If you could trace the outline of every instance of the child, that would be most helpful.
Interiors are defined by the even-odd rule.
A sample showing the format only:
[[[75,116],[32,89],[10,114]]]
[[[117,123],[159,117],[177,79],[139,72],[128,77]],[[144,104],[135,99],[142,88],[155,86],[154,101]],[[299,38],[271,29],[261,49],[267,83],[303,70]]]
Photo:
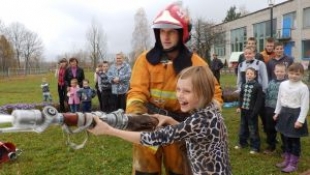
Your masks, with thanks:
[[[275,65],[281,63],[285,65],[287,69],[294,61],[294,58],[291,57],[287,55],[285,55],[284,51],[284,47],[283,43],[278,42],[276,43],[275,44],[275,48],[274,50],[275,54],[274,58],[271,58],[266,65],[267,67],[268,76],[269,80],[274,79],[276,79],[274,72]]]
[[[68,88],[67,92],[68,90],[67,96],[69,97],[68,102],[68,103],[70,107],[70,111],[73,113],[77,112],[79,110],[80,100],[80,99],[77,92],[79,90],[78,81],[77,79],[73,78],[70,82],[71,87],[68,87]]]
[[[240,90],[242,85],[246,83],[246,81],[245,70],[249,67],[255,68],[254,69],[256,73],[257,71],[255,78],[256,79],[258,83],[260,83],[263,89],[264,92],[268,85],[268,78],[266,66],[264,62],[259,60],[255,59],[254,54],[255,56],[255,48],[249,46],[244,48],[244,54],[245,60],[239,64],[237,81],[237,85],[239,90]]]
[[[265,64],[267,64],[268,63],[270,59],[275,57],[274,46],[275,48],[275,42],[274,38],[270,37],[271,38],[267,38],[265,41],[265,48],[261,53],[262,57],[263,56]]]
[[[266,66],[264,62],[259,60],[255,59],[255,48],[251,46],[247,46],[246,48],[245,46],[244,53],[245,61],[241,62],[239,65],[237,81],[238,90],[240,90],[242,85],[246,83],[245,70],[249,67],[251,67],[255,69],[256,73],[255,79],[262,87],[264,93],[268,86],[268,78]],[[262,99],[261,109],[259,111],[259,115],[263,126],[265,132],[266,130],[266,124],[264,106],[264,99],[265,94],[263,93],[261,97]]]
[[[274,119],[278,120],[276,127],[277,131],[284,135],[285,142],[285,146],[284,161],[275,165],[281,169],[282,171],[288,173],[296,171],[301,149],[300,137],[308,136],[308,131],[306,119],[309,108],[309,90],[306,84],[301,81],[304,74],[304,69],[302,63],[294,63],[288,67],[288,80],[281,83],[279,89],[277,102],[275,112]]]
[[[268,146],[264,153],[267,154],[273,153],[276,149],[276,140],[277,132],[275,129],[276,122],[273,118],[276,105],[278,96],[278,94],[280,83],[284,81],[286,76],[286,67],[285,65],[280,63],[275,66],[275,68],[274,72],[276,76],[276,79],[273,79],[269,82],[268,87],[266,90],[265,107],[266,124],[266,128],[267,142]]]
[[[97,77],[98,75],[98,87],[100,92],[101,98],[101,110],[108,113],[109,112],[111,112],[112,108],[112,98],[111,83],[108,78],[108,77],[107,73],[109,68],[109,64],[107,61],[103,61],[102,65],[100,68]]]
[[[255,50],[253,50],[254,52],[254,56],[253,54],[254,59],[262,61],[264,61],[263,55],[257,52],[256,49],[256,43],[257,45],[256,38],[254,37],[249,37],[246,42],[246,46],[244,47],[251,47]],[[239,55],[238,64],[238,65],[240,64],[244,61],[246,60],[245,55],[244,53],[243,53]],[[235,68],[235,72],[237,76],[239,74],[237,74],[238,72],[238,67],[240,66],[238,66]]]
[[[155,131],[135,132],[119,130],[111,127],[107,124],[103,122],[96,116],[95,120],[97,124],[95,128],[88,130],[95,135],[101,135],[105,134],[119,137],[131,142],[138,144],[155,146],[168,144],[179,141],[185,141],[186,143],[187,153],[193,174],[222,174],[229,175],[232,173],[228,156],[227,135],[226,128],[217,102],[213,101],[214,91],[214,78],[210,69],[205,66],[194,66],[185,69],[179,74],[179,78],[177,83],[176,94],[180,104],[182,112],[194,112],[186,120],[180,123],[170,117],[157,114],[153,115],[159,120],[159,126],[165,124],[170,124],[167,126],[157,128]]]
[[[91,112],[92,107],[92,103],[91,103],[92,98],[94,98],[96,94],[96,91],[93,89],[89,87],[89,81],[88,79],[84,79],[83,82],[83,88],[80,88],[77,92],[81,100],[82,106],[82,111],[85,112]]]
[[[247,138],[250,137],[250,145],[251,149],[250,154],[257,154],[260,150],[260,139],[258,129],[258,113],[261,107],[263,98],[262,97],[263,92],[262,87],[256,80],[256,69],[250,67],[245,70],[246,83],[241,87],[239,103],[239,107],[237,110],[238,114],[241,110],[241,117],[239,133],[239,145],[234,147],[237,149],[243,148],[248,146]]]
[[[42,82],[41,86],[42,90],[43,100],[45,102],[52,102],[52,98],[49,88],[49,84],[47,82],[46,78],[42,78]]]

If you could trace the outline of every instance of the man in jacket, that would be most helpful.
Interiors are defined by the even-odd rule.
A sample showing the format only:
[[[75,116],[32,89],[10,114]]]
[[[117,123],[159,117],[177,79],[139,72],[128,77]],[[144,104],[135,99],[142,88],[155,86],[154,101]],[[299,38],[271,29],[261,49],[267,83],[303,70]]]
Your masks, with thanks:
[[[213,74],[216,78],[219,83],[220,83],[220,72],[221,70],[224,66],[222,62],[218,57],[217,54],[213,54],[213,58],[211,62],[211,69],[213,73]]]
[[[179,121],[183,121],[190,114],[181,113],[180,107],[175,92],[178,73],[186,67],[202,65],[207,65],[205,61],[197,55],[189,51],[184,43],[190,39],[190,30],[191,26],[188,17],[178,4],[172,4],[162,11],[159,14],[155,19],[152,26],[156,38],[155,46],[149,51],[141,54],[137,59],[133,68],[130,83],[130,89],[127,95],[127,103],[126,112],[138,114],[149,113],[157,113],[173,117]],[[133,174],[138,175],[160,175],[162,170],[161,165],[165,165],[166,175],[172,175],[185,174],[185,170],[183,162],[183,158],[178,143],[159,147],[149,147],[138,145],[134,145],[133,152]],[[216,84],[214,98],[220,103],[222,103],[221,95],[222,95],[220,87],[215,77]]]

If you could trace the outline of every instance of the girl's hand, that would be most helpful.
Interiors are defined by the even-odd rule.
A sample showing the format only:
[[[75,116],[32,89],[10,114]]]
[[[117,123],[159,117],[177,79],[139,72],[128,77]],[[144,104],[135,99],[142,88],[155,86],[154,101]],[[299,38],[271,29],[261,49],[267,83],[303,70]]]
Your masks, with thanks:
[[[109,133],[109,131],[113,128],[105,122],[101,121],[97,115],[95,118],[94,116],[94,121],[96,122],[96,126],[94,128],[90,129],[88,129],[89,132],[95,135],[105,135]]]
[[[296,121],[294,125],[294,128],[297,129],[301,128],[303,125],[303,124],[297,121]]]
[[[156,118],[157,118],[159,122],[157,126],[158,127],[168,125],[174,125],[180,123],[178,122],[171,117],[163,115],[157,114],[153,114],[155,115],[149,115]]]
[[[71,95],[71,93],[69,92],[67,92],[67,96],[70,97]]]

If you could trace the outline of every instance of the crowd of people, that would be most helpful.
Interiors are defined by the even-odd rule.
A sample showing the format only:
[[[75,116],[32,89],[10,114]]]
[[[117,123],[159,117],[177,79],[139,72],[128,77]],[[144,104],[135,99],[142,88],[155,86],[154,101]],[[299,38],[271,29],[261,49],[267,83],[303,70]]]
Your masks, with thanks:
[[[99,101],[100,110],[108,113],[118,109],[123,109],[126,113],[139,114],[148,114],[158,119],[159,123],[157,129],[150,131],[131,132],[118,130],[95,118],[97,125],[88,132],[98,135],[110,135],[122,138],[133,143],[133,175],[161,175],[163,170],[169,175],[188,174],[232,174],[228,150],[228,141],[226,127],[221,113],[222,95],[220,84],[220,72],[224,65],[215,53],[210,66],[198,55],[190,51],[185,44],[190,38],[191,25],[189,18],[178,4],[172,4],[159,13],[153,22],[152,28],[155,36],[155,42],[154,47],[138,56],[132,69],[124,59],[123,54],[117,54],[113,63],[105,61],[98,64],[94,74],[95,88],[89,88],[89,82],[85,77],[83,69],[78,66],[78,60],[74,58],[69,58],[69,66],[65,58],[59,61],[59,66],[55,74],[58,79],[59,108],[61,112],[66,112],[66,102],[70,107],[71,112],[81,111],[88,112],[92,110],[91,100],[96,94]],[[276,150],[277,132],[280,132],[284,161],[275,165],[285,172],[292,172],[296,171],[301,151],[301,145],[300,138],[308,135],[306,117],[309,107],[309,89],[301,80],[304,73],[303,66],[299,63],[295,63],[293,58],[284,54],[284,46],[271,38],[266,39],[265,50],[260,53],[256,50],[256,41],[255,37],[249,37],[243,52],[240,56],[236,70],[238,91],[240,95],[237,111],[240,115],[240,124],[238,144],[234,148],[240,150],[250,146],[250,154],[256,154],[261,152],[261,141],[259,133],[258,115],[261,119],[264,131],[267,137],[268,146],[263,152],[268,155]]]
[[[58,67],[55,72],[55,77],[57,78],[58,86],[59,112],[90,112],[93,110],[92,99],[97,95],[99,103],[99,108],[97,109],[107,113],[120,109],[126,110],[126,94],[129,88],[129,81],[131,74],[131,68],[128,63],[124,61],[124,57],[122,53],[116,54],[115,62],[111,63],[104,61],[98,64],[94,74],[95,87],[91,89],[89,79],[85,78],[84,69],[78,66],[78,59],[74,57],[70,58],[68,62],[66,58],[61,59],[58,63]],[[46,83],[42,82],[42,90],[44,99],[46,102],[46,87]]]
[[[259,133],[258,120],[258,116],[260,116],[263,130],[266,135],[268,147],[262,152],[266,154],[273,154],[276,150],[277,136],[277,132],[280,132],[281,144],[281,149],[284,160],[276,165],[283,172],[288,173],[296,171],[301,151],[301,137],[308,136],[308,131],[306,119],[309,108],[309,90],[307,85],[302,82],[302,78],[304,74],[304,68],[302,64],[294,61],[292,57],[284,54],[284,43],[276,42],[271,38],[266,39],[265,48],[260,54],[256,50],[256,38],[250,37],[247,42],[244,52],[239,58],[239,65],[236,67],[238,92],[240,93],[239,100],[239,105],[236,112],[240,112],[239,140],[234,149],[242,149],[246,147],[250,147],[250,154],[255,154],[261,151],[261,141]]]

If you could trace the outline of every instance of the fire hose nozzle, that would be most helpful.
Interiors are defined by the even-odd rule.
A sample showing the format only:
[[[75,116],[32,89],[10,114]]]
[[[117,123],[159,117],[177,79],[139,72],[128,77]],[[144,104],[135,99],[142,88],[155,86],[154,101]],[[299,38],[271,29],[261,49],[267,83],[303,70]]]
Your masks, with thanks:
[[[63,117],[57,111],[54,107],[50,106],[47,106],[43,108],[42,112],[39,110],[14,110],[10,116],[12,119],[11,118],[12,127],[4,128],[0,128],[0,133],[19,132],[35,132],[40,133],[44,131],[53,123],[60,123],[63,121]]]
[[[61,125],[70,133],[76,133],[87,129],[95,126],[94,117],[97,116],[103,121],[107,123],[112,127],[124,130],[141,130],[150,129],[154,128],[157,124],[158,120],[152,117],[147,114],[125,114],[122,109],[117,110],[113,112],[109,113],[98,111],[87,113],[75,112],[77,113],[58,113],[57,109],[52,106],[45,106],[42,111],[38,110],[14,110],[11,115],[4,116],[11,118],[10,122],[12,125],[12,127],[4,128],[0,128],[0,133],[19,132],[35,132],[40,133],[46,130],[50,125],[54,124]],[[77,129],[73,131],[68,127],[77,127]]]

